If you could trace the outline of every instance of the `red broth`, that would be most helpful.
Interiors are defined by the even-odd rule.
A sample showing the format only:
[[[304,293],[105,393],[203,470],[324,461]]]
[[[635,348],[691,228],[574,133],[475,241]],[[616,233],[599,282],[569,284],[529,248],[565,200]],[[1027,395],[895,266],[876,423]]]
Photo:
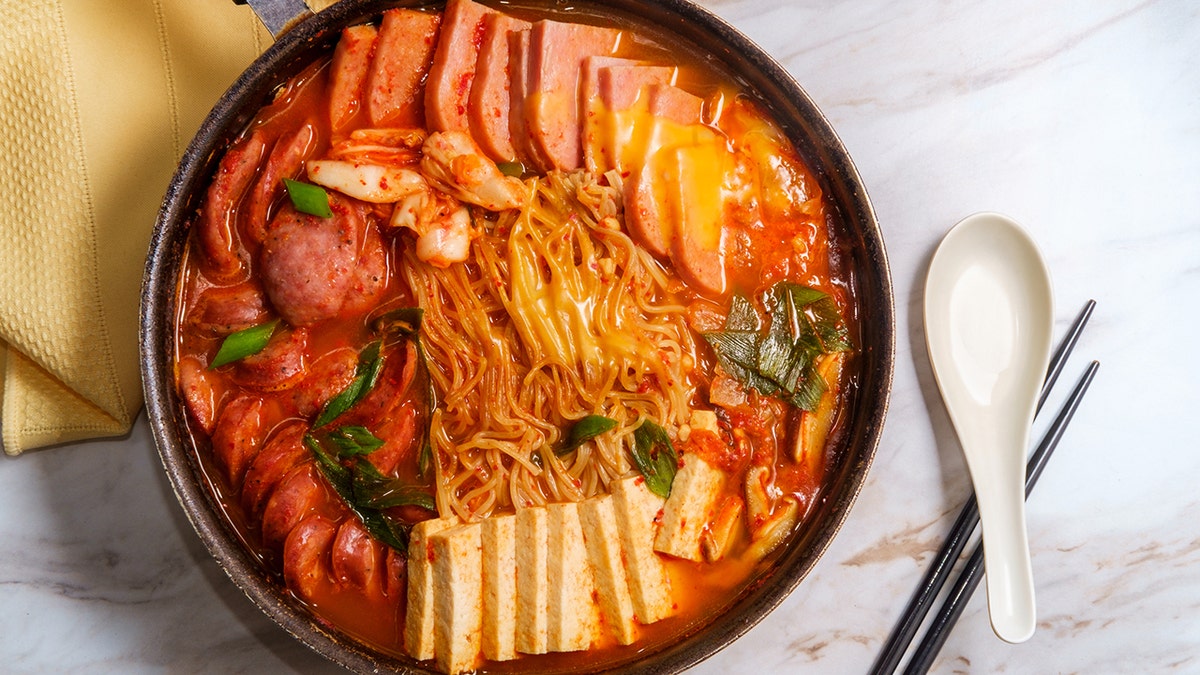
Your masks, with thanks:
[[[388,310],[417,304],[402,272],[415,241],[411,232],[386,226],[393,206],[344,200],[360,213],[367,230],[378,232],[384,264],[369,305],[344,307],[304,327],[281,323],[272,340],[304,334],[295,378],[251,370],[242,362],[208,368],[233,325],[214,325],[213,315],[255,316],[251,324],[280,317],[264,292],[263,245],[251,231],[249,196],[233,200],[230,217],[241,268],[232,279],[213,272],[199,233],[204,218],[197,217],[181,278],[176,357],[178,383],[189,410],[188,420],[197,455],[227,515],[250,550],[325,623],[388,655],[405,657],[406,571],[405,555],[378,541],[343,548],[364,553],[371,562],[352,561],[340,577],[325,548],[319,563],[306,558],[303,575],[288,571],[286,542],[307,517],[316,536],[338,542],[353,539],[358,517],[340,498],[310,456],[293,450],[288,468],[250,507],[246,503],[247,481],[274,442],[311,425],[322,406],[351,381],[346,358],[332,384],[315,381],[319,363],[330,354],[358,353],[376,337],[371,321]],[[753,299],[761,312],[767,292],[780,281],[796,283],[828,293],[854,335],[853,301],[829,242],[832,215],[826,205],[816,178],[751,97],[728,78],[688,57],[680,58],[656,32],[621,24],[632,39],[623,40],[617,56],[678,67],[676,85],[704,98],[703,125],[744,154],[755,141],[768,147],[757,166],[754,199],[745,203],[728,203],[722,220],[727,284],[719,293],[696,289],[681,280],[670,283],[671,299],[687,308],[688,324],[695,331],[720,330],[735,294]],[[798,409],[742,386],[740,403],[714,404],[718,365],[715,352],[697,337],[696,368],[688,375],[696,409],[720,411],[721,433],[674,438],[682,457],[699,456],[728,474],[721,497],[745,503],[744,487],[750,467],[767,467],[775,514],[786,497],[797,506],[799,528],[819,495],[829,457],[819,450],[803,461],[794,460],[789,450],[803,431],[802,414]],[[674,614],[665,620],[639,626],[638,641],[624,647],[607,635],[595,639],[589,659],[621,661],[719,613],[752,580],[761,558],[734,554],[751,550],[757,524],[743,514],[720,559],[695,561],[664,557],[673,587]],[[313,130],[308,159],[326,157],[336,143],[372,125],[365,106],[335,133],[329,121],[330,57],[325,57],[294,77],[250,123],[237,143],[256,135],[269,149],[307,123]],[[430,422],[429,397],[398,368],[386,377],[409,379],[397,389],[389,410],[409,410],[405,429],[395,430],[387,474],[428,491],[431,484],[416,471],[422,431]],[[539,669],[571,668],[578,656],[565,653],[523,657],[511,662],[487,662],[485,670],[502,672],[523,668],[535,657]],[[405,526],[438,515],[420,507],[392,507],[387,514]],[[288,207],[283,189],[275,187],[266,213],[268,230]],[[843,392],[828,417],[826,438],[836,437],[846,396]],[[841,392],[853,386],[853,352],[835,377]],[[276,494],[286,482],[296,492],[291,514]],[[392,364],[414,356],[394,344],[383,347]],[[506,9],[532,22],[549,15],[537,9]],[[595,22],[596,16],[555,14],[554,19]],[[289,351],[279,348],[278,369],[287,370]],[[266,510],[288,531],[263,523]],[[669,275],[675,264],[669,256],[658,260]],[[253,411],[239,416],[229,412],[239,405]],[[357,584],[346,581],[357,574],[371,581]],[[265,155],[255,173],[256,181],[264,171]],[[248,289],[242,296],[228,289]]]

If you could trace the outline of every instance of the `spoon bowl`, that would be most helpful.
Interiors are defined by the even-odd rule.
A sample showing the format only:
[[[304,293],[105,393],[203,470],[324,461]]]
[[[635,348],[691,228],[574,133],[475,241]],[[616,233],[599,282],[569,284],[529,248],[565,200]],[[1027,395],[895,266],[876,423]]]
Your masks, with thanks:
[[[935,378],[966,458],[980,510],[989,612],[994,633],[1008,642],[1023,642],[1032,636],[1037,620],[1024,509],[1025,464],[1030,431],[1049,358],[1053,324],[1053,296],[1048,270],[1034,242],[1016,222],[996,213],[981,213],[967,217],[950,230],[933,256],[926,282],[924,308],[927,346]]]

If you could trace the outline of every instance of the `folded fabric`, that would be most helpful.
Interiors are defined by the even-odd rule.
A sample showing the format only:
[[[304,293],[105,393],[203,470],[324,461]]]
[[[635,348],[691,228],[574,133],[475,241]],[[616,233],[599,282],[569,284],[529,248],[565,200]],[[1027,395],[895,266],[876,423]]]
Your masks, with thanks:
[[[0,422],[4,451],[13,455],[38,446],[127,433],[142,403],[137,354],[137,319],[139,288],[149,237],[161,199],[180,156],[207,112],[242,70],[272,41],[249,8],[222,0],[11,0],[0,3],[0,180]]]

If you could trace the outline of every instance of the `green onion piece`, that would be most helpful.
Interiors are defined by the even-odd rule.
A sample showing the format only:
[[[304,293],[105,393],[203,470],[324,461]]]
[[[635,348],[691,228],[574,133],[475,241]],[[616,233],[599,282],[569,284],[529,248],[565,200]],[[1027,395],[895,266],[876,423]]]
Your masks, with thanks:
[[[778,282],[765,296],[770,322],[766,330],[762,330],[758,313],[748,299],[734,295],[724,330],[704,333],[703,336],[713,349],[722,368],[745,387],[755,389],[764,396],[774,396],[803,410],[814,410],[827,386],[815,372],[815,361],[822,354],[853,349],[847,329],[832,298],[821,291],[789,282]]]
[[[310,434],[306,434],[303,439],[304,444],[314,456],[317,466],[338,495],[344,500],[349,503],[353,502],[353,491],[352,478],[348,469],[341,464],[331,455],[327,452],[317,438]]]
[[[410,337],[418,334],[422,323],[424,310],[419,307],[394,309],[381,315],[374,320],[372,326],[376,333],[385,334],[396,334],[402,337]]]
[[[380,356],[380,341],[376,340],[366,346],[360,353],[355,377],[342,391],[327,402],[313,424],[314,429],[322,427],[334,420],[364,398],[376,382],[381,371],[383,360]]]
[[[369,462],[361,460],[355,466],[353,481],[356,502],[363,508],[381,510],[399,506],[415,506],[436,512],[436,504],[432,495],[420,487],[406,483],[399,479],[384,476]]]
[[[333,216],[330,206],[328,195],[324,189],[315,185],[285,178],[284,183],[290,199],[294,207],[300,212],[324,218],[328,218]]]
[[[210,370],[261,352],[268,343],[280,321],[276,319],[232,333],[225,338],[209,366]]]
[[[497,164],[497,168],[505,175],[507,176],[519,178],[523,176],[526,170],[523,164],[518,161],[512,161],[510,162],[501,162]]]
[[[356,425],[340,427],[329,433],[329,440],[339,449],[339,457],[344,458],[353,456],[370,454],[384,445],[384,441],[375,436],[365,427]]]
[[[377,540],[401,552],[406,552],[411,526],[397,521],[385,513],[384,509],[403,504],[411,504],[436,512],[436,505],[431,496],[414,486],[403,485],[396,480],[385,477],[365,458],[360,457],[349,467],[342,464],[326,450],[318,437],[307,433],[302,440],[315,458],[317,466],[335,491],[359,518],[370,535]]]
[[[725,330],[730,331],[758,331],[760,327],[760,319],[757,312],[748,298],[740,294],[735,294],[731,300],[731,307],[726,319]]]
[[[664,429],[648,419],[643,419],[642,423],[634,432],[634,442],[633,456],[635,464],[644,477],[648,489],[653,493],[665,499],[670,495],[672,484],[678,469],[678,456]]]
[[[562,456],[574,451],[584,443],[591,440],[604,433],[616,428],[619,423],[615,420],[604,416],[592,414],[578,420],[572,427],[563,445],[555,451],[557,455]]]

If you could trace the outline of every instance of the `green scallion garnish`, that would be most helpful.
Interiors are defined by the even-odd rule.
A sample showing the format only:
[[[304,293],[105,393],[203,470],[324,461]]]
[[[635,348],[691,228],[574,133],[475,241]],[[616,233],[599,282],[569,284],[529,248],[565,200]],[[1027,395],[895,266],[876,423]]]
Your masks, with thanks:
[[[290,199],[294,207],[300,212],[324,218],[328,218],[332,216],[328,195],[324,189],[316,185],[285,178],[284,183]]]
[[[213,369],[258,353],[264,349],[268,343],[280,321],[276,319],[271,321],[260,324],[232,333],[225,338],[208,368]]]

